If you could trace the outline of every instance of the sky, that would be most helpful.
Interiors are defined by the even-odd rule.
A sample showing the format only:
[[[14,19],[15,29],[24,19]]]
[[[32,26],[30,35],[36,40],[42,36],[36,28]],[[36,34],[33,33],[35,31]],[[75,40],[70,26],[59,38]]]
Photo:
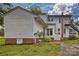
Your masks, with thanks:
[[[60,4],[56,3],[16,3],[12,5],[15,6],[13,7],[20,6],[24,8],[29,10],[31,8],[36,7],[40,7],[43,13],[46,13],[54,15],[60,15],[62,12],[63,10],[64,14],[69,14],[73,15],[76,19],[77,20],[79,20],[79,3],[58,3]]]

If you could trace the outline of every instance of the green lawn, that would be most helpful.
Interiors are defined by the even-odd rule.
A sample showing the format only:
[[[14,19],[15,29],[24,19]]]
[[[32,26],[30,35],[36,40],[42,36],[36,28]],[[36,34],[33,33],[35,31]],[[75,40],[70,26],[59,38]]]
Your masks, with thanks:
[[[58,55],[58,54],[60,51],[61,46],[60,45],[55,43],[53,44],[52,44],[49,42],[43,42],[35,44],[29,45],[4,45],[5,43],[5,39],[4,41],[3,37],[0,37],[0,56],[49,56]],[[67,44],[79,44],[79,39],[75,40],[65,40],[63,41]]]
[[[50,44],[50,42],[42,42],[37,44],[29,45],[1,45],[4,44],[4,43],[4,39],[0,39],[0,43],[1,44],[0,47],[0,56],[46,56],[50,55],[48,56],[53,55],[57,55],[60,50],[60,45],[56,44]],[[3,42],[1,42],[2,40],[3,40]]]
[[[5,40],[3,36],[0,36],[0,45],[4,45],[5,44]]]
[[[79,39],[74,39],[76,40],[65,40],[63,41],[67,44],[79,44]]]

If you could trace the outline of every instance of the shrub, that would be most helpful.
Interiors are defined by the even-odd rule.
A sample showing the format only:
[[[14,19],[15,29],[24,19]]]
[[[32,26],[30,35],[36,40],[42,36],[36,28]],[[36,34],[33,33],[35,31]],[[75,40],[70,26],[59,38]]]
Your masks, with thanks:
[[[74,35],[69,35],[68,39],[71,40],[79,39]]]
[[[4,29],[0,29],[0,36],[3,36],[4,34]]]
[[[49,42],[53,40],[54,39],[50,37],[46,37],[42,40],[45,42]]]

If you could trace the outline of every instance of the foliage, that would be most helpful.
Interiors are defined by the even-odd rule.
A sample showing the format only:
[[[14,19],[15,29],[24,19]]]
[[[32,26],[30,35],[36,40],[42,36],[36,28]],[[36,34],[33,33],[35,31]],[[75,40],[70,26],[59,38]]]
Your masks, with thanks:
[[[60,50],[60,45],[57,44],[51,44],[49,42],[42,42],[43,43],[33,44],[33,45],[0,45],[0,56],[48,56],[49,55],[49,56],[57,55]],[[0,44],[1,44],[1,41],[0,41]],[[1,39],[0,39],[1,40]],[[3,39],[2,40],[3,40]]]
[[[67,44],[79,44],[79,39],[75,40],[77,39],[71,40],[67,40],[67,39],[63,41]]]
[[[3,26],[3,14],[4,14],[9,10],[12,8],[12,4],[8,3],[4,3],[0,4],[0,25]]]
[[[41,38],[41,37],[43,34],[43,32],[37,31],[38,32],[34,33],[35,36]]]
[[[0,26],[3,28],[4,28],[4,21],[3,23],[4,19],[3,14],[4,14],[9,10],[12,8],[12,4],[10,3],[1,3],[0,6]],[[0,29],[0,35],[4,35],[4,30],[5,29]]]
[[[5,44],[5,40],[3,36],[0,36],[0,45],[4,45]]]
[[[3,36],[4,34],[4,29],[0,29],[0,36]]]
[[[46,37],[42,40],[45,42],[49,42],[53,40],[54,39],[50,37]]]
[[[0,15],[0,25],[3,26],[3,16]]]
[[[32,12],[37,15],[41,14],[41,10],[40,7],[33,7],[35,8],[31,8],[31,12]]]
[[[75,35],[69,35],[68,40],[73,40],[78,39]]]

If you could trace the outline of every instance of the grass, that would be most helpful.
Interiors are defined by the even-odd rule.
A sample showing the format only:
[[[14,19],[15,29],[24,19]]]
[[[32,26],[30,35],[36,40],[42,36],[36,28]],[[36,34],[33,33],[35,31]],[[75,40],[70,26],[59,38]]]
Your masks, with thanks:
[[[63,41],[67,44],[79,44],[79,39],[76,39],[72,40],[65,40]]]
[[[56,44],[52,44],[49,42],[43,42],[31,45],[4,45],[5,43],[5,41],[3,37],[0,37],[0,56],[49,56],[58,55],[58,54],[60,51],[61,46],[60,45],[55,43]],[[79,44],[79,39],[75,40],[77,39],[73,40],[65,40],[63,41],[67,44]]]
[[[3,36],[0,36],[0,45],[4,45],[5,44],[5,40]]]
[[[40,44],[28,45],[8,45],[0,46],[0,55],[4,56],[2,55],[9,56],[7,55],[12,56],[46,56],[50,55],[48,56],[53,55],[57,55],[60,50],[60,46],[55,44],[56,45],[52,45],[44,42]]]
[[[58,55],[58,53],[60,50],[60,45],[56,44],[50,44],[50,42],[42,42],[37,44],[29,45],[1,45],[4,44],[4,40],[1,36],[0,41],[0,45],[1,43],[0,48],[0,56],[45,56]]]

